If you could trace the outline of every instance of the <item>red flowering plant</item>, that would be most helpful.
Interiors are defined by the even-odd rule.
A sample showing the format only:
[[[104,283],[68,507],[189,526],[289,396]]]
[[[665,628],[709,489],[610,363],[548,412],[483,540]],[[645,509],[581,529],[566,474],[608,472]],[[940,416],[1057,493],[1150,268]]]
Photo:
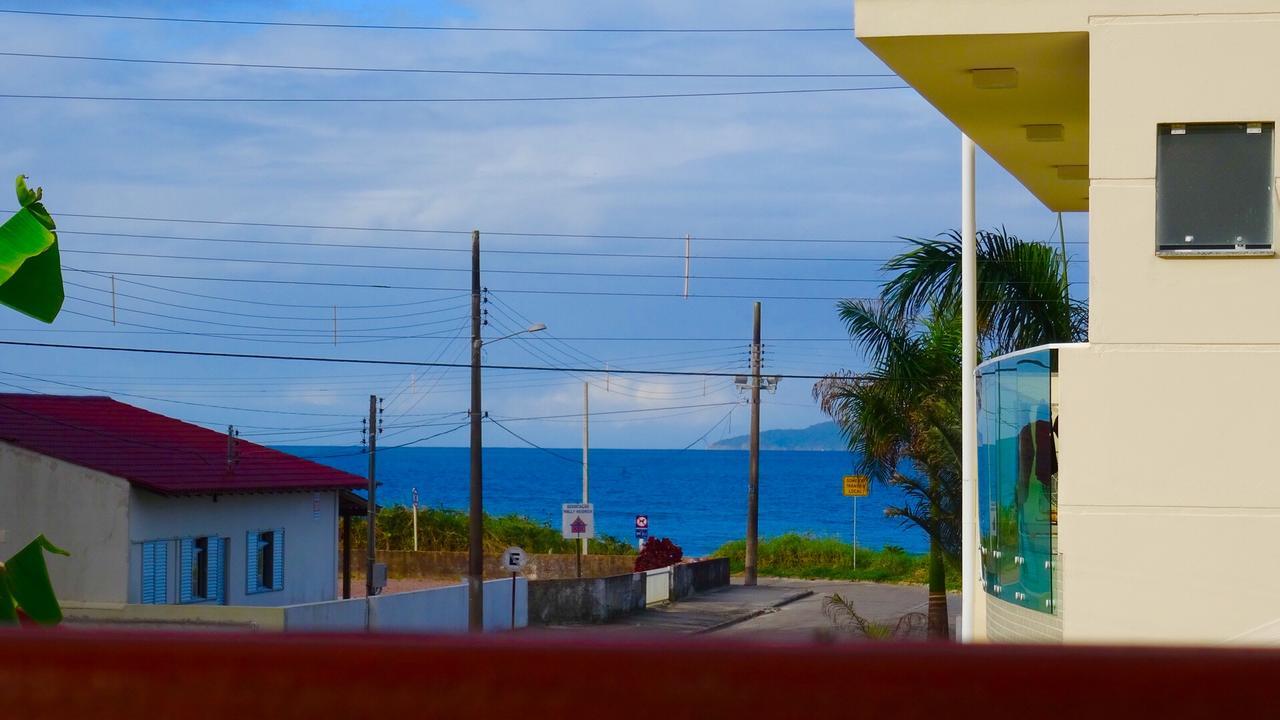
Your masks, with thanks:
[[[680,562],[683,556],[683,552],[681,548],[668,538],[656,538],[646,541],[643,550],[637,555],[634,567],[634,572],[639,572],[666,567]]]

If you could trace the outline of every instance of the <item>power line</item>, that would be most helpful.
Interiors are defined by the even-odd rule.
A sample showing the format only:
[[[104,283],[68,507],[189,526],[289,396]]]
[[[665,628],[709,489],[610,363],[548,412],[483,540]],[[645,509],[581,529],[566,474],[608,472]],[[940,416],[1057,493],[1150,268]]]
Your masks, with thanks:
[[[85,95],[0,93],[0,99],[55,100],[107,102],[185,103],[214,104],[218,103],[241,104],[289,103],[294,104],[345,103],[359,104],[380,103],[403,104],[499,103],[668,99],[846,93],[868,91],[912,89],[907,85],[817,88],[700,92],[587,95],[429,98],[389,97],[378,98],[362,97],[270,97],[113,96]]]
[[[176,241],[292,247],[422,252],[471,253],[471,249],[455,247],[390,245],[359,243],[333,243],[313,241],[293,241],[150,234],[60,230],[58,235],[71,235],[118,238],[172,240]],[[684,254],[620,252],[494,249],[486,248],[481,251],[483,255],[501,255],[640,259],[683,260]],[[781,261],[824,262],[856,262],[883,263],[891,259],[882,257],[845,257],[781,255],[739,255],[695,254],[692,259],[701,260],[770,262]],[[899,240],[852,240],[848,243],[903,242]]]
[[[895,73],[651,73],[629,72],[543,71],[525,71],[422,68],[404,68],[279,64],[114,57],[22,52],[0,52],[0,56],[28,58],[181,66],[213,67],[218,68],[365,73],[465,75],[478,76],[625,78],[647,78],[670,79],[684,78],[705,79],[803,79],[896,78]]]
[[[457,235],[470,237],[472,230],[402,227],[388,227],[240,221],[125,215],[115,215],[60,212],[56,216],[93,219],[208,225],[343,231]],[[693,235],[700,242],[793,243],[824,244],[885,243],[899,245],[910,241],[904,238],[880,239],[712,236]],[[482,235],[502,237],[530,237],[564,239],[619,240],[667,240],[684,242],[686,235],[607,234],[495,231],[482,229]],[[1087,240],[1067,242],[1071,244],[1088,245]],[[17,212],[15,208],[6,212]]]
[[[270,27],[410,31],[457,32],[572,33],[665,34],[746,34],[769,33],[824,33],[837,32],[852,33],[852,26],[812,27],[768,27],[670,28],[648,27],[613,28],[589,28],[549,27],[423,25],[405,25],[358,23],[332,23],[289,21],[275,21],[217,18],[203,18],[168,16],[152,16],[10,9],[0,9],[0,13],[6,14],[104,20]]]
[[[213,262],[300,267],[382,270],[412,272],[471,272],[467,269],[435,266],[417,266],[401,264],[383,264],[213,256],[200,256],[111,251],[63,249],[61,253],[104,256],[200,262]],[[485,273],[535,276],[657,279],[682,279],[684,275],[656,273],[532,270],[503,268],[486,268]],[[763,282],[860,283],[883,283],[881,278],[794,277],[776,276],[695,275],[688,275],[690,279],[720,281]],[[999,285],[1020,284],[1039,285],[1034,281],[1005,281],[982,283]],[[1087,284],[1087,281],[1072,281],[1068,284]]]
[[[363,358],[350,358],[286,355],[258,353],[243,353],[107,346],[64,343],[48,343],[28,341],[0,340],[0,345],[11,346],[49,348],[180,356],[289,361],[346,364],[416,367],[470,368],[470,364]],[[719,377],[734,378],[743,374],[737,372],[621,369],[589,367],[555,367],[524,365],[490,364],[481,366],[489,370],[511,370],[602,374],[705,377]],[[781,379],[824,379],[828,375],[807,375],[770,373]],[[345,416],[345,414],[318,414],[332,416]]]

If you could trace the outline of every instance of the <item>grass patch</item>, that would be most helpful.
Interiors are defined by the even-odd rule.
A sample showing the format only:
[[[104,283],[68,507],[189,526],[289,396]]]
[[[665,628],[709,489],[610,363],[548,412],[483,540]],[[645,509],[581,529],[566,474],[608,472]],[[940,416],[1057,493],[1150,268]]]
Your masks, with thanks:
[[[911,554],[896,546],[887,546],[880,550],[858,547],[855,569],[853,546],[841,540],[796,533],[787,534],[760,540],[758,573],[763,576],[814,579],[851,580],[906,584],[928,584],[928,554]],[[737,540],[725,544],[715,551],[714,557],[728,557],[732,572],[742,572],[744,568],[745,540]],[[948,587],[959,587],[959,575],[948,571]]]
[[[575,541],[563,538],[559,529],[547,523],[516,514],[496,516],[486,514],[484,518],[484,545],[486,553],[500,553],[507,547],[518,546],[530,553],[573,553],[576,547]],[[418,549],[425,551],[466,551],[469,544],[468,515],[465,511],[441,508],[418,508]],[[378,549],[404,551],[413,550],[413,512],[410,506],[383,506],[379,511],[376,528]],[[631,543],[606,535],[601,535],[590,541],[588,551],[593,554],[627,555],[636,553]],[[352,548],[365,547],[367,535],[364,518],[352,518]]]

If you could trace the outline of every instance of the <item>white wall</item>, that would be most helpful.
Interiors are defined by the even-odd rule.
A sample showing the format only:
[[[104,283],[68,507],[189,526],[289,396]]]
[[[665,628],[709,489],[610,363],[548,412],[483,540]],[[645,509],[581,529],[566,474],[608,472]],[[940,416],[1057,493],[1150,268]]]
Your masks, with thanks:
[[[259,493],[210,496],[166,497],[136,488],[131,491],[132,514],[129,531],[128,602],[139,602],[141,579],[141,542],[210,535],[230,538],[227,559],[227,603],[234,605],[280,606],[331,600],[336,597],[338,541],[336,492]],[[250,531],[265,531],[284,527],[284,580],[282,590],[246,595],[246,534]],[[177,554],[175,549],[170,551],[170,588],[176,583]],[[171,589],[171,600],[177,596]]]
[[[367,602],[364,598],[298,605],[285,608],[284,629],[292,631],[343,631],[372,629],[378,631],[405,632],[458,633],[468,631],[468,606],[466,584],[376,596]],[[484,626],[487,631],[509,630],[512,626],[512,579],[488,580],[484,584]],[[528,626],[528,580],[518,577],[515,588],[515,628]]]
[[[70,552],[71,557],[47,556],[46,560],[57,597],[64,600],[98,602],[125,602],[127,595],[129,540],[129,484],[120,479],[23,449],[0,441],[0,561],[8,558],[38,535],[43,534],[56,545]]]

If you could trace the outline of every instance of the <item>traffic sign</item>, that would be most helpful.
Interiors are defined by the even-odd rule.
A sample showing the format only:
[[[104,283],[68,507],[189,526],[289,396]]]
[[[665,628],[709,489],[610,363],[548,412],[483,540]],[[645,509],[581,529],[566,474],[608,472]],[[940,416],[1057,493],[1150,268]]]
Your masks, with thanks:
[[[843,477],[843,495],[853,497],[865,497],[869,495],[869,489],[870,481],[868,476],[864,475],[849,475]]]
[[[518,573],[527,563],[527,556],[523,549],[516,547],[508,547],[501,556],[500,564],[505,572]]]
[[[594,508],[591,503],[570,503],[562,505],[562,537],[569,539],[577,538],[590,539],[595,537]]]
[[[648,528],[649,520],[647,515],[637,515],[635,518],[635,527],[637,530],[646,529]]]
[[[635,537],[641,539],[647,538],[649,533],[648,528],[643,528],[637,527],[635,530]]]

